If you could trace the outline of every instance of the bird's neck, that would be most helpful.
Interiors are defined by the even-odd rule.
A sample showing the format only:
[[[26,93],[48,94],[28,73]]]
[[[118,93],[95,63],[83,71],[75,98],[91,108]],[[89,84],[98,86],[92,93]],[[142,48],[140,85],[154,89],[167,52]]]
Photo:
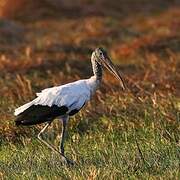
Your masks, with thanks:
[[[92,77],[87,80],[89,81],[87,81],[90,88],[91,94],[92,95],[93,95],[98,87],[99,87],[102,80],[102,67],[96,60],[95,53],[92,53],[91,60],[94,77],[93,75]]]
[[[101,82],[102,78],[102,65],[100,65],[93,57],[91,60],[93,72],[94,74],[94,76],[97,82]]]
[[[92,76],[91,78],[87,79],[87,83],[91,93],[91,97],[99,87],[101,82],[101,80],[98,80],[96,76]]]

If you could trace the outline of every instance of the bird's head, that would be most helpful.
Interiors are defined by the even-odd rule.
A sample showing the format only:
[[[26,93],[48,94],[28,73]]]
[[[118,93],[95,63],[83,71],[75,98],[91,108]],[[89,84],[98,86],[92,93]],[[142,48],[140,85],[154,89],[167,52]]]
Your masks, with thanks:
[[[100,64],[107,68],[120,82],[120,84],[123,90],[125,90],[125,84],[123,79],[119,72],[118,72],[116,68],[107,54],[107,53],[103,48],[99,47],[100,48],[96,48],[92,55],[93,56],[94,56],[95,61],[96,61]]]

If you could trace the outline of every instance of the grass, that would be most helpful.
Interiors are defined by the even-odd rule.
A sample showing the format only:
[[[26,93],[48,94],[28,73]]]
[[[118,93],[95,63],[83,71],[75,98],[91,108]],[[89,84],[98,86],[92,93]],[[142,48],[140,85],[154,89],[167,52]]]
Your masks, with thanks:
[[[142,5],[142,1],[137,1],[137,5],[142,11],[133,13],[125,4],[121,7],[114,0],[110,7],[108,3],[103,5],[99,15],[94,9],[94,15],[84,14],[80,11],[79,17],[62,12],[61,16],[53,14],[50,18],[36,17],[34,21],[16,20],[24,30],[20,37],[16,34],[0,37],[0,42],[4,42],[0,46],[0,118],[0,179],[131,179],[180,179],[180,111],[179,76],[180,40],[179,25],[180,15],[179,6],[175,7],[169,4],[162,6],[160,0],[158,5],[153,3],[151,7],[147,4]],[[90,56],[93,49],[101,44],[105,47],[115,63],[123,74],[129,91],[121,92],[117,81],[105,71],[101,88],[83,110],[70,120],[68,126],[68,132],[65,149],[68,157],[76,161],[77,165],[70,168],[61,165],[60,157],[42,145],[36,137],[43,125],[28,127],[15,127],[13,112],[16,107],[34,98],[35,93],[47,87],[62,84],[91,76]],[[56,119],[43,137],[58,147],[61,125]],[[122,13],[118,12],[120,8]]]
[[[21,145],[17,144],[4,144],[1,153],[1,169],[3,169],[2,174],[6,174],[6,179],[30,179],[35,178],[60,179],[58,178],[67,179],[104,179],[111,178],[109,179],[128,178],[139,178],[143,179],[148,177],[155,178],[159,177],[164,178],[168,177],[174,179],[179,177],[179,156],[180,151],[174,136],[170,141],[164,134],[164,130],[155,129],[152,125],[147,127],[142,127],[137,129],[129,128],[126,131],[117,129],[112,129],[104,131],[95,125],[86,134],[80,135],[76,132],[71,134],[72,138],[69,137],[66,146],[68,156],[74,159],[79,164],[71,168],[62,167],[60,157],[39,144],[36,139],[21,139],[22,143]],[[117,118],[111,121],[114,123],[121,123],[121,119]],[[104,117],[101,122],[108,121],[110,120],[108,118]]]
[[[38,131],[33,128],[31,133],[24,137],[16,138],[17,142],[7,141],[3,141],[1,144],[0,167],[2,176],[6,179],[60,179],[58,178],[67,179],[105,179],[109,178],[111,179],[128,178],[132,179],[161,178],[178,179],[180,175],[179,174],[180,152],[179,141],[178,113],[174,123],[168,121],[159,109],[163,107],[159,107],[156,111],[151,104],[147,105],[141,104],[136,108],[128,109],[125,111],[121,108],[116,111],[120,112],[113,117],[109,113],[109,117],[105,115],[95,119],[88,118],[81,115],[72,119],[68,127],[69,131],[66,143],[66,148],[67,156],[76,161],[77,165],[70,168],[62,166],[60,156],[54,153],[39,143],[35,135]],[[52,143],[58,146],[60,127],[59,122],[55,121],[44,137],[46,138]],[[24,129],[29,131],[29,127]],[[120,105],[115,102],[114,105]],[[146,108],[141,108],[146,105]],[[133,111],[131,113],[127,111]]]
[[[11,144],[4,146],[4,147],[1,153],[1,169],[3,169],[2,174],[6,174],[6,179],[17,179],[21,178],[24,179],[41,178],[56,179],[60,178],[67,179],[93,179],[97,178],[101,179],[105,179],[109,178],[113,179],[124,178],[142,178],[148,177],[155,178],[159,177],[164,178],[168,177],[174,179],[175,176],[178,180],[179,174],[179,151],[176,143],[169,143],[166,139],[162,137],[161,132],[141,128],[136,132],[133,130],[129,130],[125,132],[120,131],[118,132],[113,130],[105,133],[96,129],[96,134],[90,131],[89,135],[82,136],[81,138],[77,138],[74,142],[68,140],[67,147],[68,154],[71,158],[75,159],[78,165],[72,168],[62,167],[59,156],[50,152],[42,146],[33,138],[30,143],[25,141],[20,147]],[[141,154],[139,151],[134,137],[137,136],[140,150],[141,148]]]

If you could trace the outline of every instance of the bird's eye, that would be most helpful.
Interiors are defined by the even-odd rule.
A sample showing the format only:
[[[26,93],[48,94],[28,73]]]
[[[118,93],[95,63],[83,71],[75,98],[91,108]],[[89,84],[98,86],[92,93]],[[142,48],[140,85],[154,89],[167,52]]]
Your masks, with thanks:
[[[98,53],[101,55],[99,56],[103,56],[103,53],[102,52]]]

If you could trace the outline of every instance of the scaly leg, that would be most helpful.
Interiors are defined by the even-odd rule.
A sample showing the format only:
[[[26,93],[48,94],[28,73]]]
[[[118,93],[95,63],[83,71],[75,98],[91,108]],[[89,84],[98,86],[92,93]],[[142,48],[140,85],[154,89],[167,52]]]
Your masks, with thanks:
[[[41,138],[42,133],[50,126],[51,122],[48,122],[45,126],[40,132],[37,137],[38,137],[38,141],[39,140],[49,148],[53,151],[54,151],[62,156],[62,161],[67,165],[73,165],[74,163],[74,162],[68,159],[64,156],[64,145],[65,135],[66,125],[68,118],[69,117],[63,117],[62,120],[63,124],[62,129],[61,140],[60,151],[59,151],[54,147]]]
[[[68,116],[64,116],[60,119],[62,119],[62,130],[61,134],[60,149],[60,153],[64,158],[63,157],[64,162],[68,165],[74,165],[74,162],[73,161],[68,159],[64,154],[64,143],[65,139],[66,129],[67,122],[69,118]]]
[[[38,139],[48,147],[53,151],[57,152],[59,155],[59,151],[54,147],[41,138],[42,133],[50,126],[51,122],[48,122],[45,127],[41,130],[37,137],[38,137]]]
[[[60,151],[63,156],[64,154],[64,143],[65,139],[66,127],[68,119],[68,117],[63,117],[62,120],[62,130],[61,134],[60,147]]]

